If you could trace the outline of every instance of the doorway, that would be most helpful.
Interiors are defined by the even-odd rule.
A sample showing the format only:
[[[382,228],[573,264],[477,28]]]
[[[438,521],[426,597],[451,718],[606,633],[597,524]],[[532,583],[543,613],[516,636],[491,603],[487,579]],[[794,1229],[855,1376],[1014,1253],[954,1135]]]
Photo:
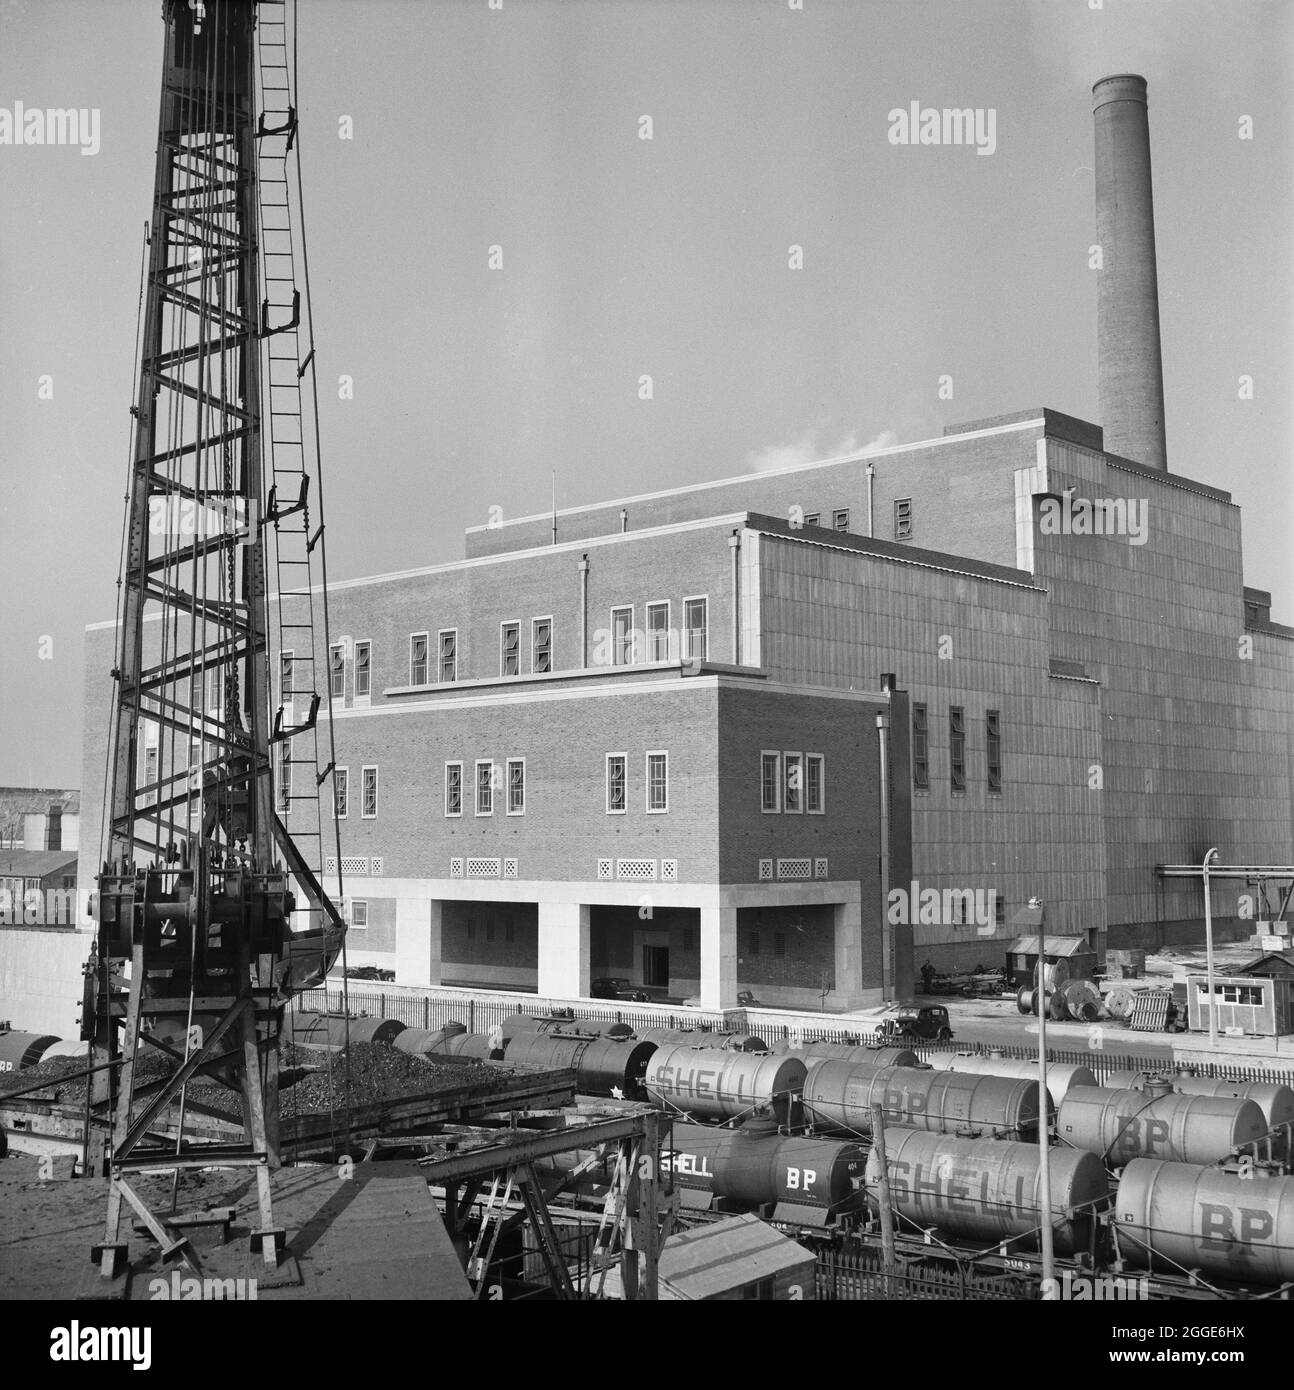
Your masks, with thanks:
[[[650,987],[669,988],[669,946],[644,945],[642,949],[643,953],[643,985]]]

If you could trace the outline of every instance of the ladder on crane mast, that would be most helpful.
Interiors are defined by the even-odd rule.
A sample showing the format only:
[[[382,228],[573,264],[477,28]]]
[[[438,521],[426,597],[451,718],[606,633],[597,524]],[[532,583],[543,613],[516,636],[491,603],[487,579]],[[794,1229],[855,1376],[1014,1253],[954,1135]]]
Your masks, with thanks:
[[[92,1042],[91,1130],[99,1125],[93,1151],[110,1176],[106,1232],[91,1254],[105,1279],[126,1271],[130,1246],[120,1239],[120,1220],[129,1206],[167,1257],[197,1265],[179,1217],[154,1212],[135,1183],[144,1172],[227,1167],[255,1170],[260,1220],[251,1245],[272,1268],[284,1252],[284,1232],[273,1224],[270,1172],[278,1163],[278,1054],[284,1007],[295,993],[323,979],[343,945],[346,922],[322,883],[326,826],[336,833],[329,685],[318,680],[329,647],[318,451],[313,365],[307,289],[303,322],[304,239],[290,175],[296,138],[285,0],[165,0],[166,45],[120,595],[101,875],[92,903],[99,930],[88,967],[82,1031]],[[230,1087],[242,1102],[242,1141],[195,1136],[186,1104],[189,1084],[202,1077]],[[163,1075],[150,1077],[142,1059],[161,1054]],[[268,586],[266,551],[272,544],[275,585]],[[293,652],[285,689],[281,652]],[[330,765],[317,771],[325,739]]]

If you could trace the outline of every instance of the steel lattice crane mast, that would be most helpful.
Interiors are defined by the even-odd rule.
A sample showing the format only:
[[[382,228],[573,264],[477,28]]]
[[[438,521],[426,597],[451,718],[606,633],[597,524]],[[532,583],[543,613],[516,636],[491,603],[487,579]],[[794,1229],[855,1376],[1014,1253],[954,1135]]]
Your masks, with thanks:
[[[343,945],[345,919],[321,884],[325,834],[336,836],[330,713],[321,728],[320,705],[328,697],[326,585],[314,410],[312,329],[302,311],[304,249],[294,151],[297,126],[291,91],[295,11],[281,0],[164,0],[166,43],[126,521],[105,822],[106,856],[93,906],[99,933],[87,972],[83,1032],[93,1040],[99,1155],[111,1177],[105,1236],[93,1251],[102,1274],[114,1277],[127,1262],[118,1226],[128,1204],[168,1253],[192,1258],[175,1222],[151,1213],[133,1184],[140,1169],[233,1166],[257,1172],[261,1225],[252,1242],[272,1265],[283,1247],[272,1217],[270,1171],[278,1162],[278,1052],[284,1005],[291,995],[322,980]],[[186,1139],[186,1087],[197,1076],[215,1077],[240,1093],[244,1141],[214,1146]],[[137,1074],[148,1054],[168,1057],[174,1069],[160,1081]]]

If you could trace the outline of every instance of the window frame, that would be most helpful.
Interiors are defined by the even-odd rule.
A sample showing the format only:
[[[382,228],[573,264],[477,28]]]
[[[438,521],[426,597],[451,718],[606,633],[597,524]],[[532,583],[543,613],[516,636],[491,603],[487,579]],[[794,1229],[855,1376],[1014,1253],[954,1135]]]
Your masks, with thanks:
[[[520,667],[520,636],[521,620],[502,620],[499,625],[499,672],[500,678],[510,678],[522,675]],[[507,634],[509,629],[515,629],[515,644],[514,657],[516,669],[510,673],[507,669]]]
[[[411,633],[409,639],[409,685],[417,687],[429,685],[429,631],[423,631]],[[422,657],[423,675],[422,681],[415,678],[415,644],[419,639],[423,644],[423,653]]]
[[[760,792],[761,814],[782,814],[783,795],[782,774],[782,754],[780,750],[760,749]],[[772,758],[774,763],[773,792],[774,806],[765,806],[765,760]]]
[[[356,702],[363,700],[371,700],[372,684],[372,639],[357,639],[354,644],[354,688],[353,695]],[[360,648],[366,649],[367,657],[367,665],[363,672],[367,684],[364,690],[360,689],[361,668],[360,663]]]
[[[912,538],[914,532],[913,501],[912,497],[894,499],[894,540],[903,540]]]
[[[369,925],[368,916],[368,899],[349,899],[350,911],[348,915],[348,925],[351,929],[360,930],[367,930]],[[363,921],[357,921],[355,917],[356,909],[362,909]]]
[[[522,757],[505,759],[505,812],[507,816],[523,816],[526,811],[526,759]],[[512,771],[514,767],[521,767],[521,802],[520,809],[513,810],[513,798]]]
[[[805,790],[803,773],[804,767],[804,755],[802,751],[791,750],[783,752],[783,800],[784,814],[804,814]],[[793,807],[790,803],[791,796],[790,777],[793,759],[797,762],[801,773],[800,785],[797,791],[798,804]]]
[[[986,787],[990,795],[1002,795],[1004,778],[1002,752],[1001,712],[997,709],[985,710],[986,750]]]
[[[964,794],[967,789],[965,707],[950,705],[948,709],[949,748],[950,755],[949,768],[949,780],[950,790],[956,794]]]
[[[645,814],[669,814],[669,754],[667,749],[650,749],[645,751],[645,774],[646,778],[645,795]],[[662,758],[664,762],[663,788],[664,792],[664,804],[658,807],[652,807],[652,785],[651,764],[653,758]]]
[[[493,817],[494,812],[494,769],[495,765],[493,759],[475,759],[474,764],[474,816],[481,818]],[[482,811],[480,770],[484,767],[489,768],[489,777],[487,785],[489,793],[489,809]]]
[[[380,803],[380,781],[378,765],[361,765],[361,819],[373,820],[378,818]],[[367,793],[366,777],[369,772],[373,772],[373,812],[366,811]]]
[[[697,661],[704,662],[709,659],[709,646],[708,642],[709,626],[709,598],[708,594],[685,595],[682,600],[682,617],[680,633],[680,657],[685,661]],[[702,650],[699,656],[694,656],[690,650],[691,645],[690,638],[692,632],[696,630],[688,627],[688,604],[699,603],[703,605],[704,624],[700,630],[702,634]]]
[[[810,752],[805,752],[803,765],[804,771],[804,798],[805,814],[814,815],[826,815],[825,754]],[[816,808],[810,804],[810,792],[811,782],[809,770],[814,763],[818,767],[818,804]]]
[[[295,658],[294,649],[288,649],[279,652],[279,704],[287,709],[291,708],[293,698],[289,691],[294,684],[295,676]]]
[[[443,814],[445,818],[461,818],[463,814],[463,776],[464,764],[462,759],[444,761],[443,799]],[[457,790],[458,810],[450,810],[450,768],[456,769],[458,773],[458,785]]]
[[[850,528],[852,509],[848,507],[832,509],[832,529],[837,532],[848,533]]]
[[[531,617],[531,675],[546,674],[551,674],[554,669],[553,661],[554,647],[554,623],[553,614]],[[545,671],[538,671],[536,663],[536,657],[538,650],[536,627],[541,623],[547,624],[548,632],[547,667]]]
[[[276,762],[275,794],[276,812],[281,817],[290,816],[292,804],[292,741],[291,737],[280,740]]]
[[[344,641],[337,641],[330,644],[329,649],[329,682],[330,700],[345,700],[346,672],[346,645]],[[339,654],[341,659],[339,666],[334,667],[333,660],[334,654]],[[335,689],[335,677],[340,676],[341,690]]]
[[[627,815],[628,805],[628,765],[627,752],[608,752],[605,756],[605,797],[606,813],[610,815]],[[613,807],[611,803],[612,780],[611,775],[611,762],[617,758],[621,767],[621,790],[622,804],[618,809]]]
[[[821,527],[821,512],[806,513],[803,519],[803,526],[810,526]]]
[[[349,765],[334,767],[333,772],[334,807],[334,819],[339,820],[349,819]],[[338,796],[339,788],[338,777],[340,777],[340,787],[343,788],[340,805]]]
[[[610,610],[611,666],[630,666],[635,664],[634,617],[634,604],[613,606]],[[628,614],[628,623],[625,631],[626,659],[620,660],[620,639],[617,634],[616,625],[617,615]]]
[[[671,599],[648,601],[645,606],[645,615],[644,638],[646,649],[645,658],[649,662],[670,660],[672,611]],[[653,612],[659,612],[662,608],[665,613],[665,624],[663,629],[652,629],[651,620]],[[658,631],[664,638],[664,655],[656,656],[653,651],[654,645],[653,638]]]
[[[911,722],[913,785],[915,791],[930,791],[929,730],[929,711],[927,702],[913,702]],[[918,742],[920,742],[920,752],[918,755]]]
[[[444,684],[457,683],[459,662],[458,629],[454,627],[438,630],[438,656],[437,669],[438,679],[436,684]],[[450,633],[453,637],[452,672],[447,679],[444,675],[445,663],[443,638]]]

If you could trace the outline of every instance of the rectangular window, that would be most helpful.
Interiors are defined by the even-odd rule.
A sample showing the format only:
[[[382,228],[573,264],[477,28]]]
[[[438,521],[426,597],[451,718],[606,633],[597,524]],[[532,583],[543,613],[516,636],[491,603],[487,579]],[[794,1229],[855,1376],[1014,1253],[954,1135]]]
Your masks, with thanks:
[[[371,642],[367,640],[355,642],[355,698],[369,697],[371,693]]]
[[[507,815],[522,815],[525,811],[525,759],[509,759],[507,763]]]
[[[345,819],[348,815],[348,768],[335,768],[333,776],[335,800],[335,814],[337,819]]]
[[[837,509],[833,511],[833,528],[839,532],[848,532],[850,528],[850,511],[847,507],[843,509]]]
[[[683,658],[687,660],[704,661],[707,657],[707,599],[703,597],[684,598],[684,643]]]
[[[953,705],[949,710],[950,755],[950,783],[953,791],[962,791],[966,790],[964,709]]]
[[[665,661],[669,659],[669,624],[670,604],[666,601],[649,603],[646,609],[646,622],[648,651],[647,656],[648,661]]]
[[[820,526],[820,513],[815,512],[804,515],[804,525],[809,526]]]
[[[331,646],[329,650],[330,693],[332,699],[339,700],[344,699],[345,687],[345,649],[343,644],[337,643]]]
[[[449,629],[439,631],[439,680],[443,683],[455,682],[457,678],[457,629]]]
[[[781,809],[781,777],[780,773],[781,753],[774,751],[762,751],[761,756],[761,810],[765,813],[778,813]]]
[[[444,814],[448,817],[457,817],[462,815],[463,767],[462,762],[446,762],[445,767],[445,805]]]
[[[537,674],[549,673],[552,669],[552,617],[541,617],[532,620],[532,673]]]
[[[291,650],[280,653],[279,678],[279,700],[281,705],[290,706],[294,697],[293,685],[294,681],[294,654]]]
[[[928,725],[927,706],[923,703],[914,703],[912,707],[912,754],[913,782],[915,788],[924,790],[929,788]]]
[[[366,929],[368,925],[368,900],[351,899],[350,927],[357,929]]]
[[[994,920],[995,926],[1000,927],[1005,926],[1006,914],[1006,906],[1004,896],[1000,893],[994,892]],[[1023,961],[1021,964],[1023,969]]]
[[[1001,793],[1003,777],[1002,763],[1000,711],[990,709],[986,714],[987,774],[988,790],[992,793]]]
[[[419,633],[411,636],[410,643],[409,681],[411,685],[420,686],[428,683],[428,633]]]
[[[897,499],[894,504],[895,512],[895,539],[910,539],[913,533],[912,498]]]
[[[748,933],[747,946],[748,955],[760,955],[760,938],[758,932],[752,931]]]
[[[622,753],[607,754],[606,765],[606,809],[608,814],[625,814],[627,809],[626,790],[626,755]]]
[[[285,739],[278,744],[277,809],[282,816],[291,812],[292,785],[291,739]]]
[[[362,799],[361,812],[362,818],[375,818],[378,813],[378,770],[377,766],[362,767]]]
[[[784,808],[787,813],[800,813],[803,809],[803,777],[802,754],[787,752],[784,756],[785,777],[784,782]]]
[[[773,954],[777,956],[784,956],[786,939],[784,933],[778,932],[773,935]]]
[[[612,665],[627,665],[633,663],[633,610],[631,606],[613,609],[611,613],[612,645]]]
[[[805,754],[805,803],[806,811],[811,814],[823,814],[825,810],[825,761],[822,754]]]
[[[216,666],[206,668],[207,705],[209,712],[219,713],[222,709],[223,667]]]
[[[648,751],[646,759],[647,781],[647,795],[646,808],[648,813],[665,813],[668,809],[668,754],[663,751]]]
[[[519,622],[501,624],[501,639],[500,672],[501,676],[515,676],[519,674]]]
[[[480,760],[475,763],[476,775],[476,804],[475,815],[480,816],[489,816],[493,814],[494,765],[492,761]]]

